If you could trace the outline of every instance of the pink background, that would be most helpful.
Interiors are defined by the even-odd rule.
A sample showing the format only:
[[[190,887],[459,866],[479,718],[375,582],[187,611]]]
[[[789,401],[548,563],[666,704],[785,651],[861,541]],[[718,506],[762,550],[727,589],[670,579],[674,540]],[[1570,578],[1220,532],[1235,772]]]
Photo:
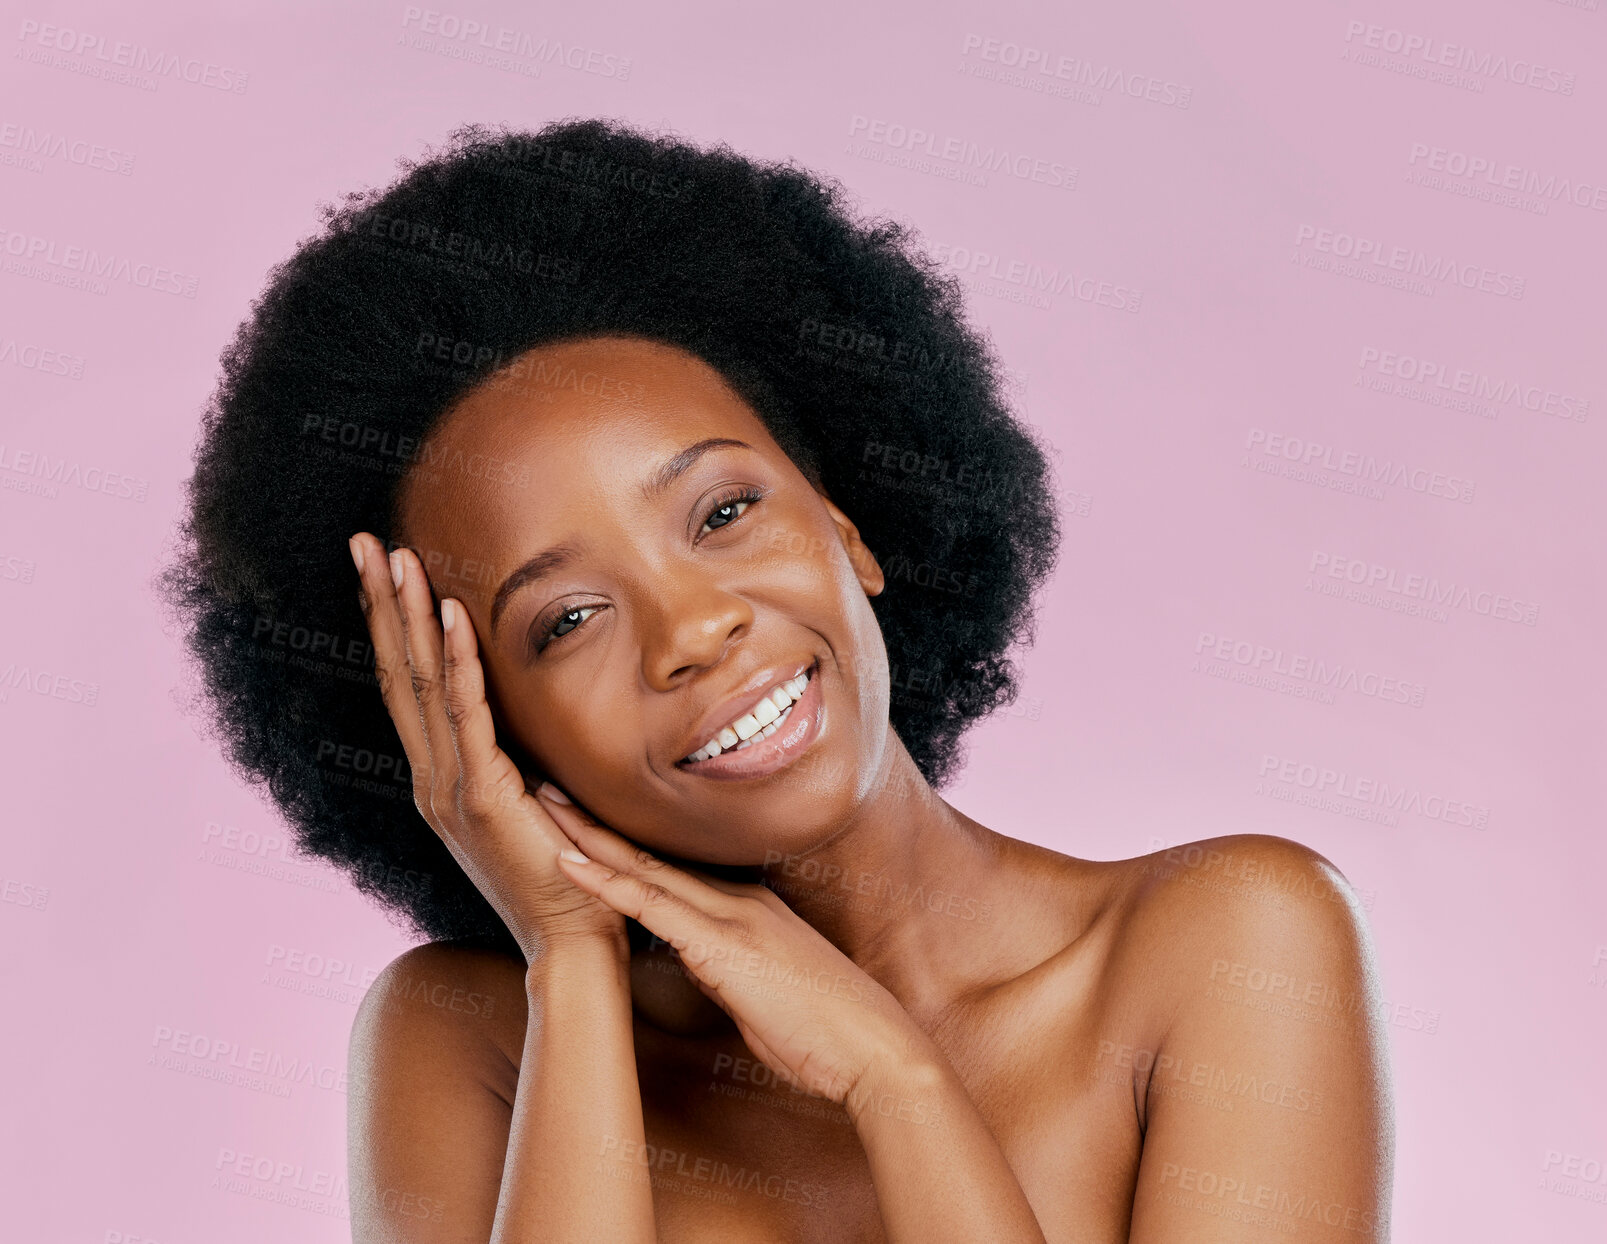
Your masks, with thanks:
[[[1277,833],[1312,845],[1347,873],[1368,903],[1391,1020],[1399,1125],[1397,1240],[1601,1239],[1607,1231],[1607,1022],[1602,822],[1604,281],[1607,276],[1607,14],[1598,0],[1075,6],[811,3],[770,18],[746,4],[537,6],[467,0],[433,33],[405,5],[192,3],[139,13],[112,3],[6,5],[0,112],[0,370],[5,386],[0,477],[0,711],[7,804],[0,866],[7,1236],[31,1241],[344,1240],[344,1048],[361,986],[409,940],[323,866],[294,859],[274,813],[234,779],[182,707],[186,673],[150,587],[168,545],[219,353],[273,265],[316,226],[315,204],[393,177],[394,164],[468,119],[531,127],[567,115],[611,115],[838,175],[869,211],[910,221],[943,254],[980,265],[968,303],[1015,375],[1019,409],[1058,446],[1067,535],[1017,706],[980,728],[954,803],[1001,831],[1079,855],[1111,859],[1227,832]],[[1398,681],[1422,701],[1244,679],[1256,645]],[[1303,475],[1268,447],[1278,436],[1409,468],[1404,483]],[[75,245],[177,272],[174,294],[116,277],[84,289],[61,258]],[[118,41],[214,68],[215,83],[107,78]],[[504,67],[469,57],[456,20],[512,29],[537,50]],[[246,1086],[210,1078],[231,1045],[315,1070]],[[1398,393],[1384,356],[1438,363],[1448,389]],[[966,142],[1027,157],[1024,178],[943,158]],[[1471,589],[1469,603],[1417,609],[1412,574]],[[1019,298],[1031,265],[1076,277],[1046,304]],[[1538,64],[1535,86],[1476,69],[1492,53]],[[1358,780],[1407,791],[1413,808],[1391,812],[1356,792]],[[270,1160],[269,1178],[220,1179],[227,1153]],[[29,451],[111,491],[30,476]],[[1387,577],[1375,601],[1312,567]],[[1497,396],[1447,404],[1463,368]],[[1398,289],[1393,263],[1456,271]],[[1100,282],[1142,295],[1135,312],[1092,297]],[[998,72],[1030,49],[1031,87]],[[1055,76],[1081,63],[1103,88]],[[1473,62],[1463,81],[1428,58]],[[1496,183],[1456,173],[1487,159]]]

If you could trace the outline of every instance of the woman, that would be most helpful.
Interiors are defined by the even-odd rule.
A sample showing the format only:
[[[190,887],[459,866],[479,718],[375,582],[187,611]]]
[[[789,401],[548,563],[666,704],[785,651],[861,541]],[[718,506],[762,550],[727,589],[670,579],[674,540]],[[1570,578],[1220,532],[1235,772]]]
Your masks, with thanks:
[[[1391,1142],[1384,1048],[1360,909],[1332,865],[1290,841],[1240,835],[1128,862],[1079,861],[986,828],[943,801],[965,727],[1014,695],[1008,650],[1031,631],[1030,595],[1051,569],[1058,531],[1044,454],[1001,404],[997,364],[961,315],[959,294],[893,225],[853,221],[838,190],[803,172],[590,121],[516,135],[468,129],[385,191],[352,196],[273,278],[230,351],[198,457],[185,555],[172,577],[232,760],[271,791],[307,849],[335,861],[432,940],[393,962],[366,997],[353,1033],[349,1165],[355,1239],[366,1241],[1207,1241],[1263,1230],[1318,1239],[1386,1238]]]

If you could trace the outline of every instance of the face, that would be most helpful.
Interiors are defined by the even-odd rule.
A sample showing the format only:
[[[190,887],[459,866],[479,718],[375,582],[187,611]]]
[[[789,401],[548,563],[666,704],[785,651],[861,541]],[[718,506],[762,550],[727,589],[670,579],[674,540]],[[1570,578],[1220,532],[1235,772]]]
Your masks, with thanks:
[[[515,759],[550,778],[610,826],[657,852],[715,864],[760,865],[770,851],[806,851],[843,825],[873,786],[892,746],[886,650],[868,598],[882,591],[883,576],[850,520],[805,478],[751,410],[706,363],[673,347],[631,338],[593,338],[533,350],[456,405],[433,430],[401,493],[401,538],[420,554],[437,594],[462,601],[474,626],[501,742]]]

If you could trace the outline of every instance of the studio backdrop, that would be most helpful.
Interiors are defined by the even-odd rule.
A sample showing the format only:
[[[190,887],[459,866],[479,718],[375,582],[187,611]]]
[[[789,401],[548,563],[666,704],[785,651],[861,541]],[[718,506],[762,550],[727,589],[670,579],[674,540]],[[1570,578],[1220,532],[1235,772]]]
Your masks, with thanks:
[[[359,1001],[384,965],[416,940],[328,865],[298,855],[275,808],[231,771],[196,705],[197,676],[160,593],[220,356],[270,274],[348,190],[385,185],[465,122],[532,130],[565,117],[607,117],[836,178],[862,216],[900,220],[962,289],[968,321],[992,340],[1012,407],[1051,450],[1063,540],[1014,700],[977,727],[946,799],[1001,832],[1084,858],[1156,857],[1202,886],[1234,887],[1230,865],[1175,846],[1241,832],[1285,836],[1329,858],[1355,886],[1375,943],[1397,1105],[1394,1238],[1404,1241],[1596,1240],[1607,1236],[1607,917],[1603,913],[1603,469],[1607,462],[1607,14],[1596,0],[1276,4],[691,4],[54,4],[6,4],[0,120],[0,708],[6,815],[0,862],[7,1238],[128,1244],[346,1240],[347,1043]],[[861,469],[895,491],[964,495],[974,472],[867,437]],[[802,321],[796,347],[849,368],[918,368],[898,343],[840,324]],[[257,641],[283,660],[363,667],[365,636],[269,628]],[[332,743],[319,761],[333,784],[394,783],[396,757]],[[905,563],[883,569],[933,593],[967,591],[949,566]],[[318,424],[330,453],[371,451]]]

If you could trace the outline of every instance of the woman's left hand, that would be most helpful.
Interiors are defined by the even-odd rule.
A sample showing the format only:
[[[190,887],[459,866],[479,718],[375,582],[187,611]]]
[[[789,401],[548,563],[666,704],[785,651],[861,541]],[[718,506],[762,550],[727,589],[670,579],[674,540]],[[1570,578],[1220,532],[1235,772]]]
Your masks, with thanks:
[[[552,798],[550,785],[536,791],[549,813],[586,858],[585,863],[559,856],[559,867],[580,887],[671,945],[699,988],[731,1016],[752,1053],[784,1080],[854,1110],[857,1090],[868,1092],[877,1072],[936,1056],[936,1047],[888,990],[867,974],[763,885],[737,883],[671,865],[601,825],[574,805]]]

